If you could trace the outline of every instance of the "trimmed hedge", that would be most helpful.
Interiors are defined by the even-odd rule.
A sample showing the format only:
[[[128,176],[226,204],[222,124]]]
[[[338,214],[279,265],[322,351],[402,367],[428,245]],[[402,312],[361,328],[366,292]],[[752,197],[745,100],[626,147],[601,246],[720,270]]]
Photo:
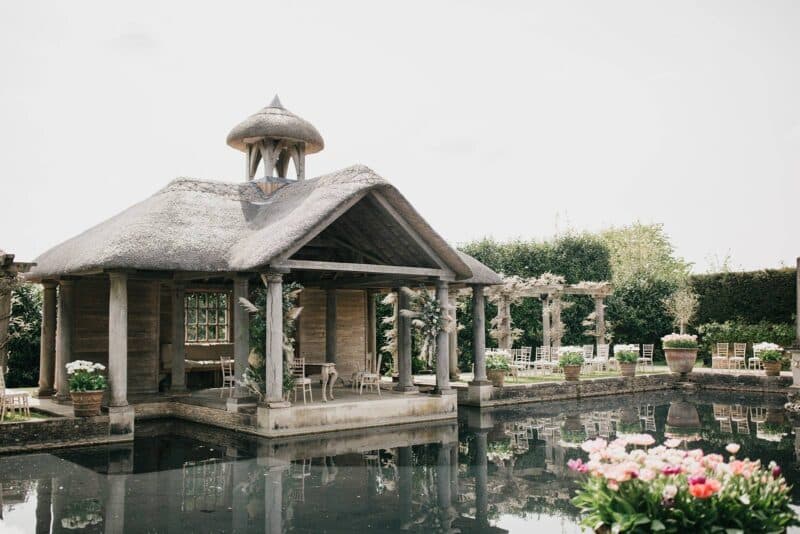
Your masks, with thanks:
[[[747,356],[752,356],[752,343],[771,342],[787,348],[792,345],[795,339],[795,325],[782,323],[772,323],[765,321],[754,323],[746,323],[739,321],[727,321],[722,323],[713,322],[700,325],[697,329],[700,336],[700,355],[706,364],[710,366],[712,349],[716,343],[747,343]]]
[[[699,307],[693,323],[697,325],[714,322],[737,321],[754,324],[764,321],[771,323],[793,323],[796,310],[796,269],[783,269],[698,275],[691,276],[691,285],[699,298]]]

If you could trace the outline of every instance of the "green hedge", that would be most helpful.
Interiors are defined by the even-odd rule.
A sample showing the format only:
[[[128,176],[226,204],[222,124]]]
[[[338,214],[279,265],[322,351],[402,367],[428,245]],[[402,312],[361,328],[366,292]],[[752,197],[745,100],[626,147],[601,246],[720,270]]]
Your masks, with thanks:
[[[736,321],[753,324],[765,321],[771,323],[793,323],[796,310],[796,269],[779,269],[748,272],[736,272],[691,276],[691,284],[699,299],[699,307],[693,324],[701,324],[715,322]]]
[[[711,350],[716,343],[748,343],[747,352],[748,356],[752,355],[752,344],[762,342],[772,342],[784,347],[788,347],[792,345],[795,339],[795,325],[783,323],[771,323],[763,320],[757,323],[747,323],[740,321],[727,321],[722,323],[713,322],[700,325],[697,329],[701,346],[700,355],[709,366],[711,359]]]
[[[11,320],[9,327],[9,338],[7,347],[9,356],[6,383],[8,387],[32,387],[38,384],[40,349],[41,312],[42,300],[40,286],[32,284],[21,284],[12,294]]]

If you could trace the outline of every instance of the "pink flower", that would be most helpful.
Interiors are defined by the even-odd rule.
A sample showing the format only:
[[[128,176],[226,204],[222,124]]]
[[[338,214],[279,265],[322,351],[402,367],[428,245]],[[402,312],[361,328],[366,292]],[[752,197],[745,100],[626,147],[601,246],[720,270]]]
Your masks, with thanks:
[[[702,475],[696,475],[688,478],[688,482],[690,485],[699,484],[705,484],[706,482],[706,477]]]
[[[581,445],[582,450],[588,453],[599,452],[606,449],[607,445],[607,441],[602,438],[597,438],[593,440],[588,440]]]
[[[647,482],[651,481],[655,478],[656,474],[654,470],[648,468],[644,468],[639,471],[639,478],[644,481]]]
[[[631,435],[627,435],[625,439],[626,439],[628,444],[636,446],[649,446],[655,444],[655,439],[651,435],[647,434],[633,434]]]
[[[662,474],[667,475],[672,475],[679,474],[682,472],[682,468],[679,466],[667,466],[662,469]]]
[[[776,479],[780,477],[782,472],[780,466],[776,465],[772,467],[772,475],[774,479]]]
[[[698,483],[690,485],[689,490],[690,494],[699,499],[706,499],[710,497],[720,489],[721,483],[714,479],[707,479],[702,483]]]
[[[674,438],[670,438],[664,442],[664,445],[669,448],[675,448],[679,446],[682,442],[682,440],[680,439]]]
[[[726,447],[726,451],[733,455],[737,454],[740,449],[740,445],[735,443],[729,443]]]
[[[577,472],[584,473],[588,471],[587,465],[583,463],[582,459],[572,459],[567,462],[567,466],[572,470]]]
[[[672,499],[676,496],[678,489],[675,485],[670,484],[665,486],[662,492],[662,497],[665,499]]]

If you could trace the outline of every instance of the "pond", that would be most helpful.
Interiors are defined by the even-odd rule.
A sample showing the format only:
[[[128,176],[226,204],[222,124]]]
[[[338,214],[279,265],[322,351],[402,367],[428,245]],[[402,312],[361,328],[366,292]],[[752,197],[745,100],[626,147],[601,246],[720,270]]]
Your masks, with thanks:
[[[778,461],[794,488],[794,502],[800,505],[800,479],[793,428],[782,408],[783,398],[719,394],[661,392],[632,396],[619,396],[581,402],[545,403],[487,410],[460,410],[458,424],[382,429],[283,441],[267,440],[180,421],[166,420],[137,423],[137,438],[133,444],[0,457],[0,533],[92,532],[287,532],[398,531],[527,532],[579,532],[577,511],[569,504],[580,477],[565,467],[570,457],[585,456],[575,445],[586,438],[636,432],[650,432],[658,442],[675,435],[686,439],[688,447],[723,453],[725,445],[733,440],[743,445],[739,456]]]

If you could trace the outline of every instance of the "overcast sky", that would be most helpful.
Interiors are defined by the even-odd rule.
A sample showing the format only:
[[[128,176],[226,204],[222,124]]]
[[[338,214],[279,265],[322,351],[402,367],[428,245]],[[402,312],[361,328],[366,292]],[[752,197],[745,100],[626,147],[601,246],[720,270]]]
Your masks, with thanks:
[[[397,186],[442,235],[455,244],[481,237],[543,239],[568,229],[593,230],[637,221],[663,223],[678,251],[702,272],[729,253],[735,267],[758,268],[794,264],[800,245],[800,1],[736,1],[434,2],[221,2],[126,2],[0,2],[0,246],[25,261],[148,196],[179,176],[239,181],[244,176],[244,155],[226,146],[225,135],[242,119],[266,105],[277,91],[286,107],[316,125],[326,141],[326,150],[307,159],[307,175],[313,176],[363,162]]]

